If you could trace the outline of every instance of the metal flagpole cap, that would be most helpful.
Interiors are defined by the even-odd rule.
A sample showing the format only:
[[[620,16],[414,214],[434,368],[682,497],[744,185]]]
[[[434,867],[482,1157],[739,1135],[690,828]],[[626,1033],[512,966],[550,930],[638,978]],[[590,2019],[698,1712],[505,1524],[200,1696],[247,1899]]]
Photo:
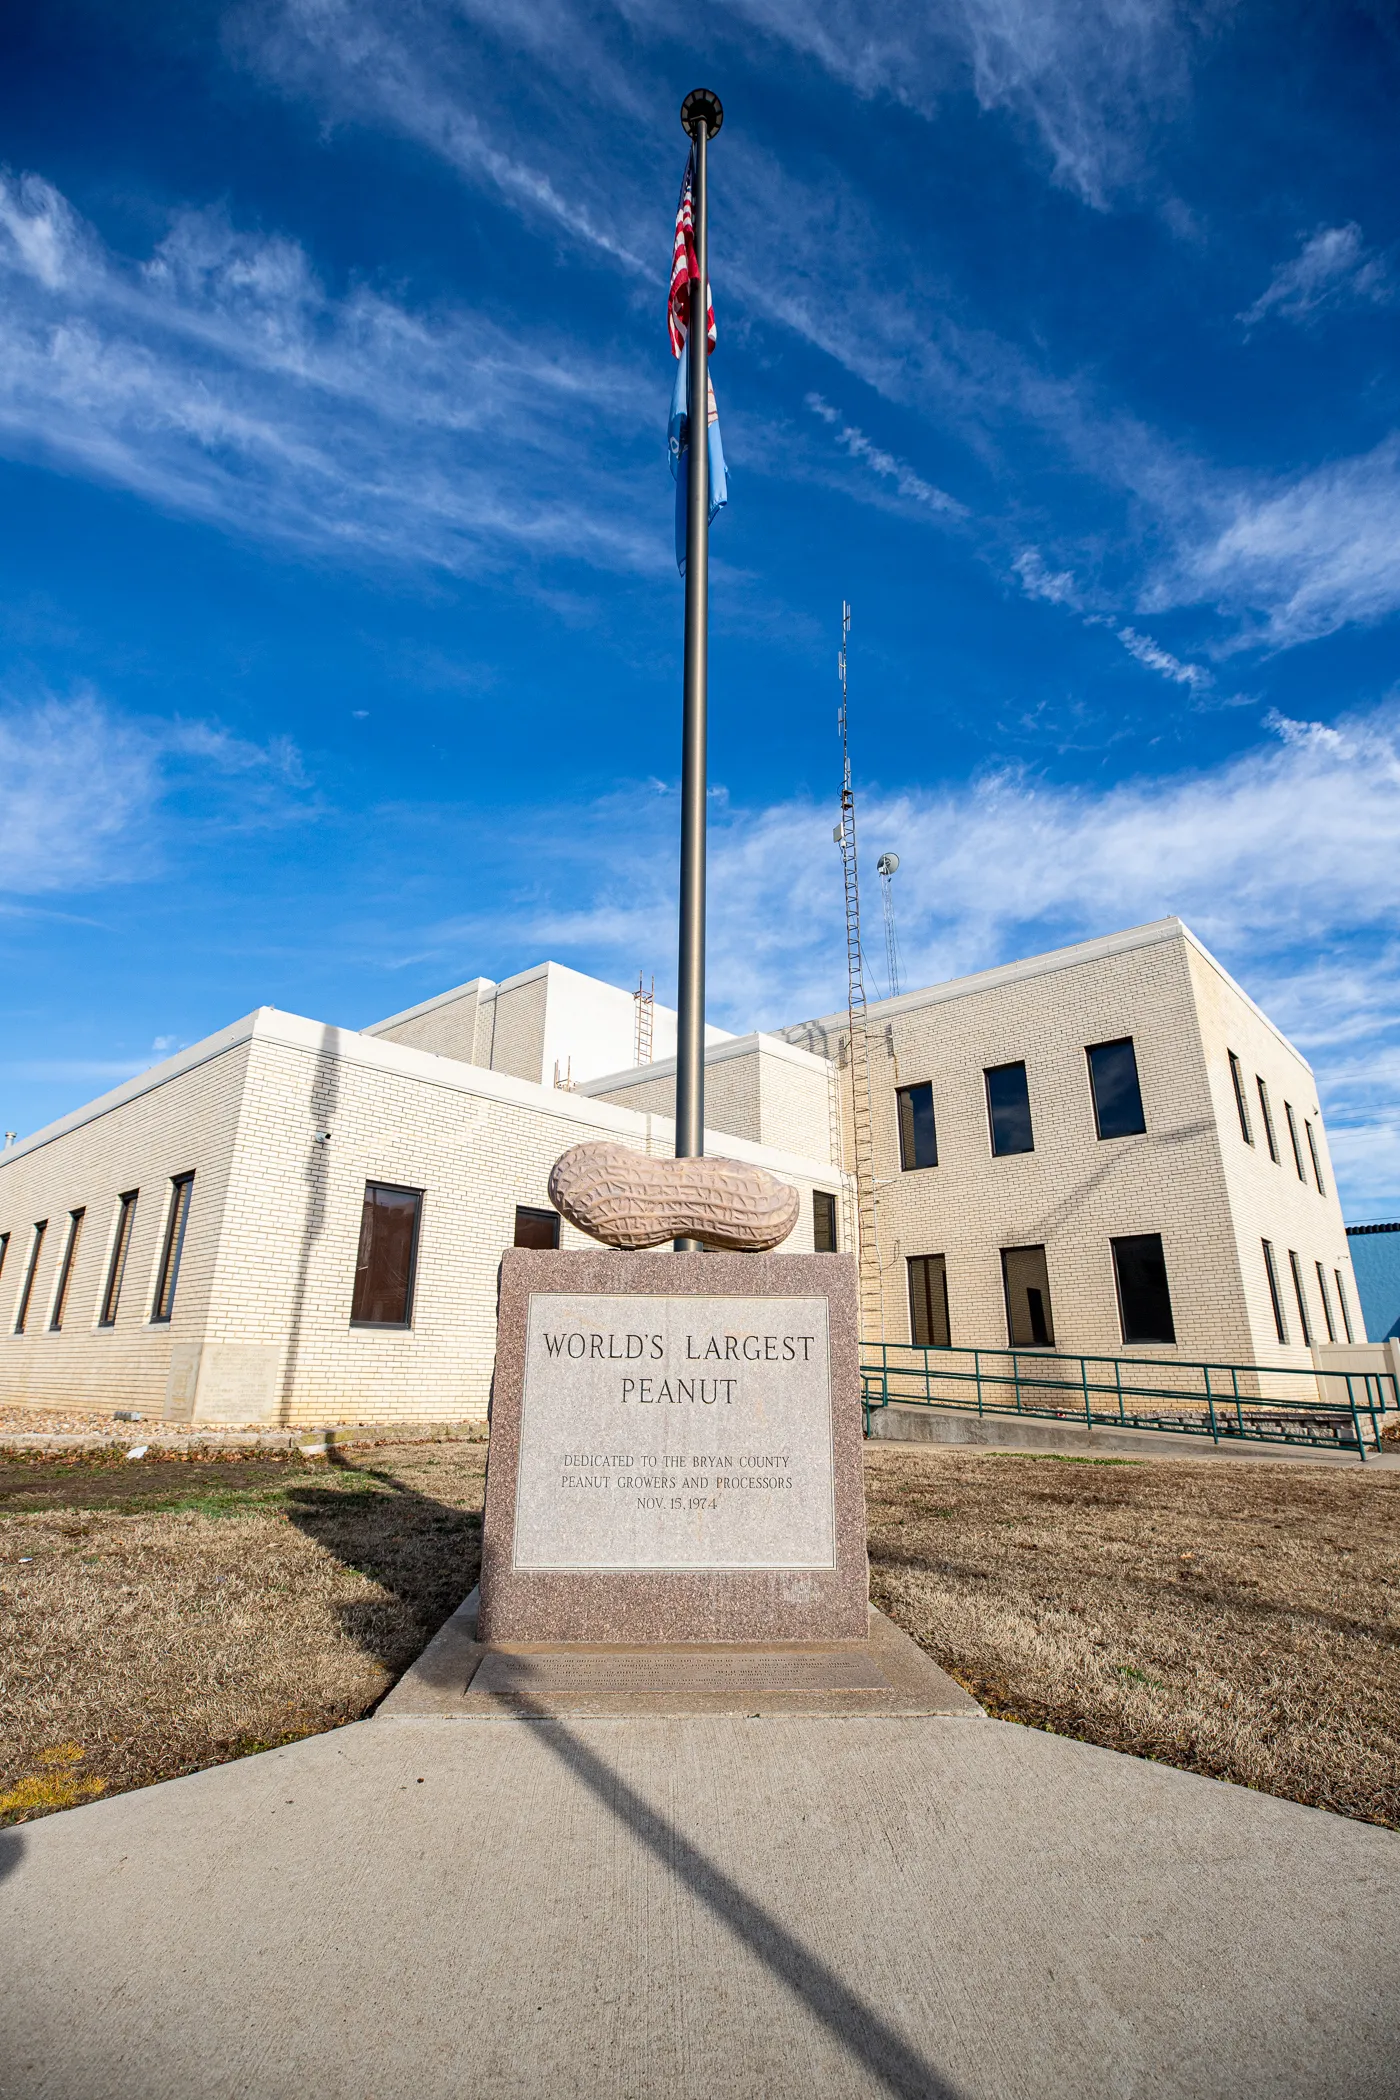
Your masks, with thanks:
[[[722,128],[723,118],[722,105],[717,94],[707,89],[697,89],[688,93],[683,102],[680,113],[682,125],[687,134],[694,140],[698,123],[704,121],[709,139],[714,138]]]

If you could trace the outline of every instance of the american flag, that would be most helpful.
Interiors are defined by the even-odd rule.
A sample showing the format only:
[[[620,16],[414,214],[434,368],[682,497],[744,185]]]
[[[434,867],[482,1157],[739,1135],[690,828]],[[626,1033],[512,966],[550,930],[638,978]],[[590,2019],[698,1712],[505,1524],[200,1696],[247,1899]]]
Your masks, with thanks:
[[[694,149],[688,159],[676,216],[672,266],[667,314],[671,349],[674,357],[681,357],[687,339],[690,315],[690,286],[700,278],[694,242],[693,205]],[[714,350],[716,337],[712,298],[706,285],[708,349]]]

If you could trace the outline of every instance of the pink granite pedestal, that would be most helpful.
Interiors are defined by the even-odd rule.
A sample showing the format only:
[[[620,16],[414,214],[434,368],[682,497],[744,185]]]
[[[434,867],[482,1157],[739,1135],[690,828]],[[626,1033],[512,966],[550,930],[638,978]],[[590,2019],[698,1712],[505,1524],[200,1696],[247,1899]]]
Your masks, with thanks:
[[[866,1644],[869,1634],[855,1259],[841,1255],[626,1253],[602,1248],[575,1252],[511,1250],[503,1256],[483,1545],[479,1640],[497,1646],[582,1643],[620,1646],[803,1642]]]

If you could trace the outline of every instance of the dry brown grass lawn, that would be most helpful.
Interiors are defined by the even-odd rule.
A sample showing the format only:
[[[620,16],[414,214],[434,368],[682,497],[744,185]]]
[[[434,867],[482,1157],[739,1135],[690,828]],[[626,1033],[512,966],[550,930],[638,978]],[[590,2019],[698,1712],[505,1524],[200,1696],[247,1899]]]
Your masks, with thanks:
[[[1371,1469],[1215,1461],[1079,1462],[998,1452],[867,1446],[872,1596],[994,1713],[1371,1820],[1400,1827],[1400,1476]],[[450,1441],[353,1447],[328,1464],[293,1456],[0,1458],[0,1821],[15,1821],[335,1726],[369,1711],[476,1581],[485,1445]]]
[[[995,1714],[1354,1816],[1400,1828],[1400,1475],[1355,1467],[1200,1460],[1105,1463],[942,1448],[866,1447],[873,1598]]]
[[[19,1820],[107,1792],[140,1786],[331,1727],[367,1712],[472,1587],[477,1575],[485,1445],[454,1441],[353,1449],[330,1463],[276,1457],[58,1461],[0,1456],[0,1822]]]

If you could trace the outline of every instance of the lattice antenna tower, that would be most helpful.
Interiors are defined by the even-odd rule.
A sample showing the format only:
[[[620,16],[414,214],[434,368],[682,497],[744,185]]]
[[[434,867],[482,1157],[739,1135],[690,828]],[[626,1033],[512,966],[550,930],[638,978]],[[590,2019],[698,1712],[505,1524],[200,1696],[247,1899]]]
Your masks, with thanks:
[[[855,812],[849,743],[848,670],[849,604],[843,601],[838,665],[841,693],[839,720],[843,767],[840,822],[832,834],[841,851],[844,883],[848,977],[848,1021],[853,1147],[857,1214],[861,1329],[864,1340],[883,1340],[883,1310],[874,1182],[873,1143],[866,996],[863,973]]]
[[[885,852],[877,860],[877,872],[880,878],[882,891],[887,970],[890,998],[899,996],[901,988],[901,972],[892,893],[892,877],[901,864],[897,853]]]
[[[634,1066],[648,1065],[653,1061],[654,1027],[654,974],[647,988],[642,974],[639,970],[639,983],[633,995],[635,1004],[634,1025]]]

